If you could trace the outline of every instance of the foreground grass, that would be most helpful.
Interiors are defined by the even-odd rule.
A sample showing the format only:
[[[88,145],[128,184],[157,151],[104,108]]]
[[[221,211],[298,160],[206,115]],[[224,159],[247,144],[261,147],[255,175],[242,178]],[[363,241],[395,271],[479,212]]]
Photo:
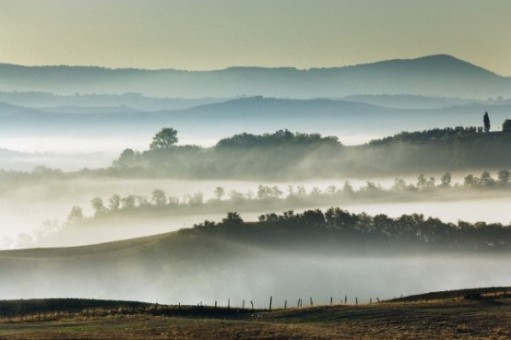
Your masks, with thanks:
[[[444,297],[424,300],[394,301],[368,305],[320,307],[269,311],[239,312],[235,310],[211,309],[206,313],[195,307],[182,307],[181,313],[159,313],[152,309],[131,314],[113,312],[94,315],[81,313],[65,315],[54,315],[44,320],[33,318],[4,318],[0,323],[0,338],[117,338],[174,338],[178,339],[197,338],[204,339],[249,338],[402,338],[511,338],[511,299],[507,293],[489,295],[474,299],[461,298],[448,294]]]

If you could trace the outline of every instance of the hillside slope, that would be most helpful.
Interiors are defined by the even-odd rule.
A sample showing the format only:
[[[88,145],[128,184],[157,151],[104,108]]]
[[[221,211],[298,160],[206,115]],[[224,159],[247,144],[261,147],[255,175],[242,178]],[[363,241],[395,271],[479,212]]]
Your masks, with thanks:
[[[32,67],[4,64],[0,65],[0,91],[50,91],[58,94],[89,93],[115,93],[138,92],[144,95],[162,97],[233,97],[243,95],[260,95],[274,97],[308,98],[317,97],[337,97],[356,94],[414,94],[438,96],[453,96],[482,98],[508,95],[511,84],[510,80],[466,62],[447,55],[437,55],[408,60],[393,60],[347,67],[301,70],[290,68],[235,67],[222,70],[208,71],[152,70],[128,69],[110,69],[95,67],[81,67],[59,66]]]
[[[358,296],[361,303],[377,297],[381,299],[428,290],[461,288],[467,285],[476,286],[503,285],[508,278],[507,264],[509,260],[508,244],[510,237],[507,229],[493,225],[484,228],[464,227],[464,233],[454,231],[460,229],[439,224],[438,220],[422,220],[420,229],[406,228],[421,221],[420,216],[410,216],[393,222],[380,216],[374,220],[363,214],[358,216],[346,215],[353,223],[348,229],[317,224],[318,213],[313,211],[304,216],[304,222],[289,225],[270,222],[259,224],[227,224],[214,227],[207,226],[144,238],[82,247],[0,251],[0,288],[3,297],[12,299],[24,297],[65,297],[157,301],[168,304],[225,301],[253,300],[256,308],[266,305],[266,298],[271,295],[280,301],[314,296],[315,300],[325,301],[331,296]],[[425,239],[415,240],[409,236],[423,233]],[[449,242],[444,244],[443,238],[434,235],[449,235]],[[433,237],[439,239],[430,245],[428,240]],[[500,251],[492,250],[498,242]],[[393,237],[383,236],[391,232]],[[432,229],[428,234],[424,228]]]
[[[205,339],[246,338],[257,339],[280,338],[307,338],[328,339],[351,338],[464,338],[509,338],[511,334],[508,324],[511,315],[510,288],[472,289],[474,294],[482,294],[482,298],[477,300],[463,299],[463,292],[437,292],[437,296],[447,293],[452,296],[428,302],[388,303],[376,303],[357,306],[338,304],[337,300],[330,306],[296,308],[290,304],[286,310],[280,309],[269,311],[242,309],[238,307],[171,306],[120,301],[80,300],[75,299],[55,300],[0,301],[0,337],[17,338],[142,338]]]

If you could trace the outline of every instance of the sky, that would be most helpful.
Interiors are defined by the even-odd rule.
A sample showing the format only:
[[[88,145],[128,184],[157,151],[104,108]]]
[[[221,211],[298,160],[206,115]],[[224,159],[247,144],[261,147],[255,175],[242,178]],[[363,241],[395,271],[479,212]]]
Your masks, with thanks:
[[[290,66],[301,68],[343,66],[397,58],[412,58],[434,54],[449,54],[483,67],[502,75],[511,76],[511,0],[505,0],[279,0],[0,0],[0,62],[27,65],[94,65],[110,67],[165,68],[196,70],[220,69],[231,66]]]

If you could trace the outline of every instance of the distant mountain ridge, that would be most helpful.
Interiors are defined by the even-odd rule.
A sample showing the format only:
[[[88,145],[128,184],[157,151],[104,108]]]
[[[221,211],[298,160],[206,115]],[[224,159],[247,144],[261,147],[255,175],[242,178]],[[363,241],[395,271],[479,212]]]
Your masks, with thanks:
[[[50,131],[55,134],[83,131],[112,133],[116,131],[145,131],[149,134],[165,126],[172,126],[184,134],[190,133],[209,136],[214,139],[227,135],[244,132],[270,132],[285,128],[295,131],[314,133],[320,131],[326,134],[333,134],[340,137],[349,132],[377,133],[380,137],[408,130],[418,130],[439,126],[478,126],[482,121],[482,114],[486,111],[490,112],[494,129],[499,129],[504,119],[509,119],[509,101],[495,102],[494,104],[483,102],[465,102],[432,108],[397,108],[381,106],[377,99],[371,104],[360,101],[340,99],[287,99],[256,97],[246,97],[198,105],[190,108],[175,110],[139,111],[121,107],[97,110],[97,108],[72,108],[68,111],[64,108],[47,108],[39,109],[22,107],[0,103],[0,132],[5,134],[27,132],[41,134]]]
[[[81,66],[24,66],[8,64],[0,64],[0,91],[44,91],[59,94],[89,93],[100,94],[119,94],[129,92],[136,92],[146,96],[187,98],[253,96],[260,95],[268,97],[296,98],[338,97],[351,95],[402,94],[433,96],[445,96],[469,98],[483,98],[501,96],[509,96],[511,92],[511,78],[498,75],[485,69],[448,55],[434,55],[413,59],[398,59],[344,67],[300,69],[289,67],[272,68],[256,67],[231,67],[223,70],[203,71],[187,71],[170,69],[148,70],[129,68],[121,69]]]

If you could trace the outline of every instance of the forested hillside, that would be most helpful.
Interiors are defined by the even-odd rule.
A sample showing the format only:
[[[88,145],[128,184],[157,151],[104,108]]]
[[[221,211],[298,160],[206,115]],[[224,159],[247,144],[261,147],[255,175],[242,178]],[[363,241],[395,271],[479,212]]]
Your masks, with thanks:
[[[318,134],[304,134],[281,130],[273,134],[255,135],[246,133],[221,140],[212,148],[171,145],[139,152],[127,149],[106,173],[111,175],[132,176],[161,176],[195,178],[280,178],[331,177],[342,175],[365,175],[416,174],[421,172],[448,171],[481,169],[488,170],[499,170],[511,167],[511,132],[482,132],[481,129],[459,127],[409,133],[405,132],[385,139],[372,141],[366,145],[354,146],[344,146],[334,137],[323,137]]]

